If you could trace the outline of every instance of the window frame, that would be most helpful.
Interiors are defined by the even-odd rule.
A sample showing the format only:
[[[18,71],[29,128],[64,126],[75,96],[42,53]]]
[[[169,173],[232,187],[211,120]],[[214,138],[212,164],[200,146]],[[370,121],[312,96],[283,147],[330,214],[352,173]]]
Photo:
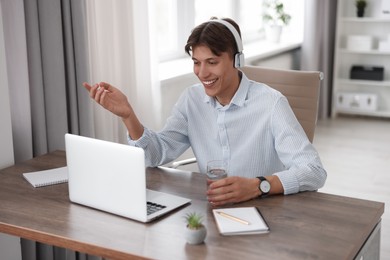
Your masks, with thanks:
[[[176,35],[171,37],[175,37],[176,41],[175,45],[171,50],[161,53],[157,50],[159,63],[166,62],[187,57],[184,51],[184,47],[186,43],[187,38],[191,31],[195,26],[195,0],[171,0],[176,2]],[[241,27],[243,38],[243,42],[244,46],[251,43],[256,42],[265,41],[265,36],[264,29],[262,24],[259,24],[259,32],[251,31],[246,31],[242,30],[242,25]],[[241,11],[241,3],[245,2],[245,0],[226,0],[226,4],[229,4],[232,12],[230,17],[234,20],[239,24],[241,24],[240,9]],[[259,10],[262,6],[262,1],[260,0],[259,3]],[[150,29],[154,32],[154,27]],[[152,5],[155,1],[151,1]],[[302,0],[303,2],[306,0]],[[303,39],[303,32],[302,37]]]

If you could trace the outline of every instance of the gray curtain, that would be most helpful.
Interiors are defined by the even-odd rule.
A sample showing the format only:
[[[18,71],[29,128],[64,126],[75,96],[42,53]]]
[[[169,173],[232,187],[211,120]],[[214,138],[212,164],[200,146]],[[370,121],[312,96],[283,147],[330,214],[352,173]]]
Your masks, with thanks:
[[[85,1],[75,0],[24,0],[28,62],[33,147],[33,157],[58,149],[64,149],[64,134],[68,132],[90,136],[92,132],[92,125],[90,108],[88,100],[88,94],[81,86],[82,82],[87,80],[88,75],[86,42],[87,36],[86,32]]]
[[[327,0],[315,1],[309,0],[305,2],[305,27],[304,38],[302,46],[301,67],[302,70],[316,70],[324,72],[324,78],[321,85],[319,105],[319,119],[329,117],[331,112],[332,89],[333,69],[333,62],[336,24],[337,6],[337,0]]]
[[[33,157],[59,149],[65,150],[64,137],[65,132],[89,136],[93,133],[92,116],[88,94],[82,87],[81,83],[88,80],[88,68],[86,22],[85,1],[79,0],[24,0],[24,9],[25,19],[29,90],[30,96],[32,144],[20,144],[25,146],[32,145]],[[38,260],[43,259],[47,260],[78,259],[93,259],[97,258],[69,250],[22,239],[22,260]]]

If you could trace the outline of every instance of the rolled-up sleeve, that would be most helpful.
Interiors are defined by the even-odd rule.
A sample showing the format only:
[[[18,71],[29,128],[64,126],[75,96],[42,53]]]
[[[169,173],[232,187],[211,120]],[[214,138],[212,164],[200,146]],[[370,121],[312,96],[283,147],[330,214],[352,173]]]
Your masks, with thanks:
[[[274,175],[278,176],[284,188],[284,194],[293,194],[301,191],[316,190],[322,187],[325,183],[327,177],[327,173],[323,167],[317,151],[307,138],[302,127],[296,119],[294,114],[289,106],[288,102],[285,98],[281,98],[275,106],[272,120],[272,124],[275,138],[275,148],[281,161],[285,166],[286,170],[274,173]]]

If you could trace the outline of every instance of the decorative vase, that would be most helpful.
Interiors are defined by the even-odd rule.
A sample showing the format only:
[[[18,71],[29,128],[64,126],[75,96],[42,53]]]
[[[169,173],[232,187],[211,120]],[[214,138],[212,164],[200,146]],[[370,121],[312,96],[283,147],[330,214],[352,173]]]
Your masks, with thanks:
[[[203,225],[201,228],[197,229],[191,229],[187,227],[186,226],[185,233],[185,238],[188,244],[196,245],[199,244],[203,243],[204,239],[205,240],[207,233],[207,231],[205,227]]]
[[[282,30],[282,26],[278,25],[274,25],[270,26],[267,26],[265,29],[266,35],[266,39],[269,41],[273,43],[279,43],[280,41]]]
[[[364,17],[364,11],[366,10],[362,9],[357,9],[357,17]]]

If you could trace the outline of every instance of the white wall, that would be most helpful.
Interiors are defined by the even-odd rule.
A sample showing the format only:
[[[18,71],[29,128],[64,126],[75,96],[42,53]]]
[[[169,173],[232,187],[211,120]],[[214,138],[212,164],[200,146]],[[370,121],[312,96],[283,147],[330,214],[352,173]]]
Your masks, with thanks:
[[[0,234],[0,260],[20,260],[22,259],[21,255],[20,238],[4,234]]]
[[[0,169],[1,169],[14,164],[14,156],[12,136],[11,118],[8,85],[8,79],[7,74],[6,61],[3,57],[5,57],[4,36],[2,16],[0,16],[0,56],[1,57],[0,62],[0,103],[0,148]],[[20,260],[21,258],[20,238],[0,233],[0,259],[15,260]],[[0,3],[0,14],[2,13],[1,2]]]
[[[256,61],[251,64],[253,65],[260,66],[279,69],[290,69],[299,70],[300,68],[300,53],[301,53],[300,49],[296,49],[294,50],[282,53],[278,55]]]
[[[160,128],[164,126],[166,120],[171,112],[172,108],[180,96],[183,91],[188,87],[194,84],[199,82],[196,76],[192,73],[186,74],[181,76],[165,80],[161,82],[161,117]]]

